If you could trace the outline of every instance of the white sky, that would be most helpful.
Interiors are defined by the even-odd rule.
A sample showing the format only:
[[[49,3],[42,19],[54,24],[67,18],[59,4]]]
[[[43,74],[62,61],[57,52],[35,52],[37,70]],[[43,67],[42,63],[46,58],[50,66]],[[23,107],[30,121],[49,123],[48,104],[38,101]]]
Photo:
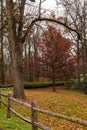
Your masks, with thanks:
[[[41,0],[45,2],[42,3],[42,8],[44,8],[50,10],[54,10],[56,5],[56,0],[45,0],[47,1]],[[41,1],[39,0],[35,0],[35,3],[39,3]]]
[[[56,6],[56,4],[55,0],[46,0],[42,5],[43,7],[47,9],[54,10]]]
[[[56,0],[47,0],[42,4],[42,8],[43,8],[47,9],[51,11],[55,11],[55,13],[59,16],[61,16],[63,13],[63,9],[61,5],[59,4],[57,9]],[[58,15],[57,13],[58,10]]]
[[[58,4],[58,9],[56,4],[56,0],[46,0],[46,1],[42,0],[42,1],[44,1],[41,6],[43,10],[46,9],[46,12],[48,9],[49,11],[54,11],[57,16],[62,16],[63,15],[63,9],[62,6],[60,4]],[[35,0],[35,2],[31,2],[31,1],[30,2],[32,5],[34,4],[38,7],[40,0]],[[28,0],[29,1],[29,0]],[[58,0],[57,0],[58,1]],[[59,1],[60,1],[60,0]]]

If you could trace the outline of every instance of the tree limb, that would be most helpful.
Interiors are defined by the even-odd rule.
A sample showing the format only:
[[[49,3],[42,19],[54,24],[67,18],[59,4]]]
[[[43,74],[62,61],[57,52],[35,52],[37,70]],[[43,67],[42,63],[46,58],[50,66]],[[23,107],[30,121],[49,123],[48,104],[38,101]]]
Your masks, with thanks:
[[[7,23],[5,24],[2,26],[1,25],[0,31],[6,27],[7,25]]]
[[[66,23],[61,22],[61,21],[49,18],[37,18],[35,19],[34,19],[28,27],[23,37],[22,38],[22,42],[23,44],[25,40],[28,33],[36,22],[41,21],[42,22],[43,21],[47,21],[59,24],[74,32],[75,32],[80,40],[81,36],[79,32],[75,29],[74,30],[71,26],[70,28]]]

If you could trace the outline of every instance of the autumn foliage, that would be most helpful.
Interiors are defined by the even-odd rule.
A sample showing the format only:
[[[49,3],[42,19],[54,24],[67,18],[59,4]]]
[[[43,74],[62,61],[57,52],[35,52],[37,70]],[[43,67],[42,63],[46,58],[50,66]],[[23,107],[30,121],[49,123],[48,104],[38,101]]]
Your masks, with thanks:
[[[46,30],[42,35],[38,41],[37,44],[38,45],[39,63],[40,76],[44,76],[45,77],[50,78],[54,81],[56,79],[67,79],[74,75],[75,74],[75,70],[76,66],[75,61],[71,54],[71,47],[73,44],[69,39],[65,38],[57,28],[51,25],[49,25]]]

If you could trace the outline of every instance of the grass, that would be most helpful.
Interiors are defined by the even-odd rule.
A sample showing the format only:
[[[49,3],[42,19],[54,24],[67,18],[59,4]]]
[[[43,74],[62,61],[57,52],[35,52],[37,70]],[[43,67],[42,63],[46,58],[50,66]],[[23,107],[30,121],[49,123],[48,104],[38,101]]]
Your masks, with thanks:
[[[3,130],[31,130],[31,125],[23,121],[17,117],[13,114],[11,114],[11,118],[8,118],[7,120],[7,108],[5,107],[1,104],[0,111],[0,128],[3,128]],[[5,90],[4,91],[3,93],[6,94],[9,92]]]
[[[26,102],[30,104],[33,101],[31,100],[35,100],[37,103],[37,107],[42,108],[42,109],[51,111],[62,114],[73,117],[85,120],[87,120],[87,95],[84,94],[84,93],[77,91],[73,91],[65,90],[57,88],[56,93],[52,92],[52,88],[45,88],[43,89],[37,89],[25,90],[26,98],[27,96]],[[87,130],[87,128],[77,124],[73,123],[70,122],[65,120],[59,119],[54,118],[46,115],[40,114],[38,112],[38,120],[40,123],[45,125],[51,128],[51,130]],[[30,125],[27,125],[29,124],[22,121],[17,117],[15,117],[12,113],[12,117],[9,119],[6,118],[6,110],[3,106],[1,110],[0,108],[0,123],[3,128],[7,130],[31,130]],[[13,107],[20,113],[26,117],[29,117],[30,113],[31,114],[29,110],[21,107],[17,105],[13,104]],[[3,92],[6,93],[6,92],[7,91]]]
[[[0,121],[1,127],[5,130],[31,130],[31,126],[27,123],[23,122],[22,120],[17,117],[16,117],[12,114],[11,113],[11,118],[7,119],[6,115],[6,111],[8,111],[2,106],[0,110]]]

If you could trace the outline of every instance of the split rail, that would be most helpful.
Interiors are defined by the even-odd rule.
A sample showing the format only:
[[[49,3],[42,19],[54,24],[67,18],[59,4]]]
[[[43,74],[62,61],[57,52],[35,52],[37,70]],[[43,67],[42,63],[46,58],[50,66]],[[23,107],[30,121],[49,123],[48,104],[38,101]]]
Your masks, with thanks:
[[[13,113],[18,117],[26,122],[27,122],[32,125],[32,130],[38,130],[38,128],[42,129],[43,130],[52,130],[46,126],[39,123],[38,123],[37,119],[38,115],[38,111],[40,113],[44,113],[43,114],[58,118],[70,121],[71,122],[79,124],[84,126],[87,127],[87,121],[85,120],[83,120],[79,119],[64,115],[56,113],[41,109],[36,106],[36,102],[34,101],[33,100],[31,104],[26,103],[12,97],[10,93],[7,94],[9,95],[2,94],[0,91],[0,108],[2,103],[3,104],[7,107],[7,118],[10,118],[11,116],[11,112]],[[31,120],[28,119],[21,115],[17,112],[11,107],[11,101],[12,101],[25,107],[29,109],[31,109]],[[7,102],[4,101],[2,97],[6,98],[7,100]]]

